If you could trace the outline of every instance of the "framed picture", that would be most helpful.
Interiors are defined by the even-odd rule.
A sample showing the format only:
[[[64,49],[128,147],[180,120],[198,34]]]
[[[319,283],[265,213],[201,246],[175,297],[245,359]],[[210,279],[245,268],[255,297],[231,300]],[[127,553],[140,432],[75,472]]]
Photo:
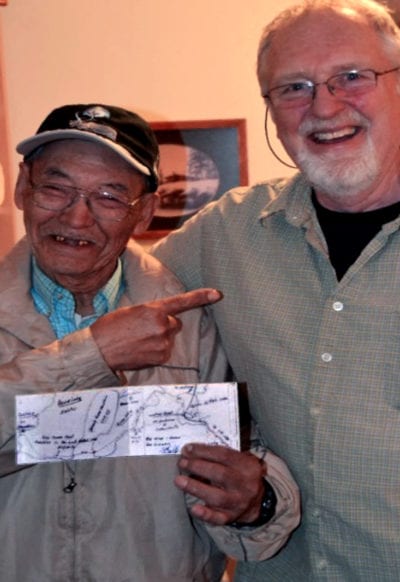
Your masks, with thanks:
[[[218,199],[223,193],[233,187],[247,184],[248,178],[247,164],[246,123],[244,119],[167,122],[152,122],[151,126],[155,132],[160,148],[160,183],[157,193],[157,205],[154,217],[147,232],[141,237],[148,238],[158,238],[177,228],[211,201]]]

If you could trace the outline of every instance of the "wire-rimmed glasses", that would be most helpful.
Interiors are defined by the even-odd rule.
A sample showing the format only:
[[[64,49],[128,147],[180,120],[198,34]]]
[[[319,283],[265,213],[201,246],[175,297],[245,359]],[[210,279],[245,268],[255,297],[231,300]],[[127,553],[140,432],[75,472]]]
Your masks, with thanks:
[[[400,70],[399,66],[387,70],[378,72],[372,69],[354,69],[336,74],[329,77],[326,81],[317,83],[310,80],[299,80],[277,86],[270,89],[270,90],[262,96],[269,101],[274,107],[287,109],[306,106],[312,103],[316,95],[317,87],[325,84],[331,94],[339,98],[345,99],[359,96],[376,87],[378,78],[384,75]]]
[[[88,190],[58,183],[45,182],[41,183],[35,183],[31,180],[31,185],[33,200],[34,204],[43,209],[55,212],[61,212],[69,208],[80,198],[84,198],[93,215],[100,220],[118,222],[123,221],[131,211],[142,199],[145,194],[136,197],[133,201],[129,201],[126,197],[118,193],[111,192],[107,189],[101,188],[94,190]]]

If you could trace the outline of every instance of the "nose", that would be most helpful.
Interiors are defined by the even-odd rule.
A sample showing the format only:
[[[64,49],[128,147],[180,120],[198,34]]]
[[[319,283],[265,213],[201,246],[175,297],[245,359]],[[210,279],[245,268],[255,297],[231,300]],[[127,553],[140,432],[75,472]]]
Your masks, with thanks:
[[[59,218],[61,222],[67,223],[76,228],[84,228],[91,225],[96,221],[91,210],[89,199],[85,194],[81,193],[76,196],[76,197],[66,209],[62,211]]]
[[[343,100],[338,97],[335,93],[334,87],[332,87],[327,81],[322,83],[319,83],[314,86],[313,100],[310,107],[314,115],[321,118],[329,118],[334,116],[346,106]]]

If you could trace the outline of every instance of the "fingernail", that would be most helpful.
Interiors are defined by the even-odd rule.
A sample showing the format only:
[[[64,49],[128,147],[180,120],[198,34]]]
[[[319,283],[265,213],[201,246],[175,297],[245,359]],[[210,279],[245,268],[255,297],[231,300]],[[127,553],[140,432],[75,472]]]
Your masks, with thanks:
[[[181,458],[179,461],[179,467],[184,469],[187,468],[188,464],[188,460],[184,458]]]
[[[183,488],[184,488],[187,486],[188,482],[188,478],[182,475],[180,475],[175,478],[175,484],[180,487]]]
[[[210,301],[217,301],[221,299],[222,299],[223,295],[219,290],[215,289],[214,289],[210,291],[208,295]]]

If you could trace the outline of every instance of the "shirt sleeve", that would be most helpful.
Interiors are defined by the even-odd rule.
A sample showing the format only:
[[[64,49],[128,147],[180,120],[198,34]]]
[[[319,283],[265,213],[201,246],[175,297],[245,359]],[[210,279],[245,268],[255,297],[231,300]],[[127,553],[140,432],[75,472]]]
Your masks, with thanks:
[[[198,215],[186,223],[178,230],[173,231],[150,248],[149,252],[159,260],[171,271],[175,274],[187,290],[199,288],[205,286],[203,281],[202,272],[203,251],[202,238],[204,234],[202,230],[203,224]]]
[[[283,547],[300,522],[300,496],[298,487],[285,462],[265,447],[259,440],[253,424],[249,421],[250,431],[246,426],[241,427],[244,433],[250,432],[247,441],[251,443],[245,448],[265,460],[267,467],[267,480],[274,489],[277,499],[275,515],[267,524],[254,528],[237,528],[229,526],[213,526],[195,519],[194,522],[199,531],[207,531],[219,548],[234,559],[248,561],[260,561],[271,557]],[[202,263],[208,259],[203,254],[201,239],[206,236],[202,229],[202,221],[197,217],[155,245],[151,250],[152,254],[164,263],[181,281],[188,290],[203,286],[208,283],[202,278]],[[221,369],[220,364],[225,357],[217,331],[211,321],[211,311],[207,311],[203,324],[204,335],[201,339],[201,354],[200,377],[202,381],[223,381],[218,375]],[[187,503],[189,507],[199,500],[187,495]],[[209,350],[214,341],[214,349]],[[225,373],[229,374],[229,367]]]
[[[228,362],[220,340],[219,335],[211,315],[207,309],[204,309],[200,328],[199,351],[199,382],[222,382],[231,380]]]
[[[201,524],[196,520],[196,527],[204,527],[220,549],[229,556],[237,560],[248,561],[261,561],[272,557],[286,544],[292,532],[296,529],[300,522],[300,496],[298,487],[285,463],[269,450],[264,456],[267,466],[267,479],[273,488],[277,497],[277,503],[275,515],[267,524],[258,527],[238,528],[231,526],[215,526],[207,524]],[[195,497],[188,499],[189,505],[195,503]]]

